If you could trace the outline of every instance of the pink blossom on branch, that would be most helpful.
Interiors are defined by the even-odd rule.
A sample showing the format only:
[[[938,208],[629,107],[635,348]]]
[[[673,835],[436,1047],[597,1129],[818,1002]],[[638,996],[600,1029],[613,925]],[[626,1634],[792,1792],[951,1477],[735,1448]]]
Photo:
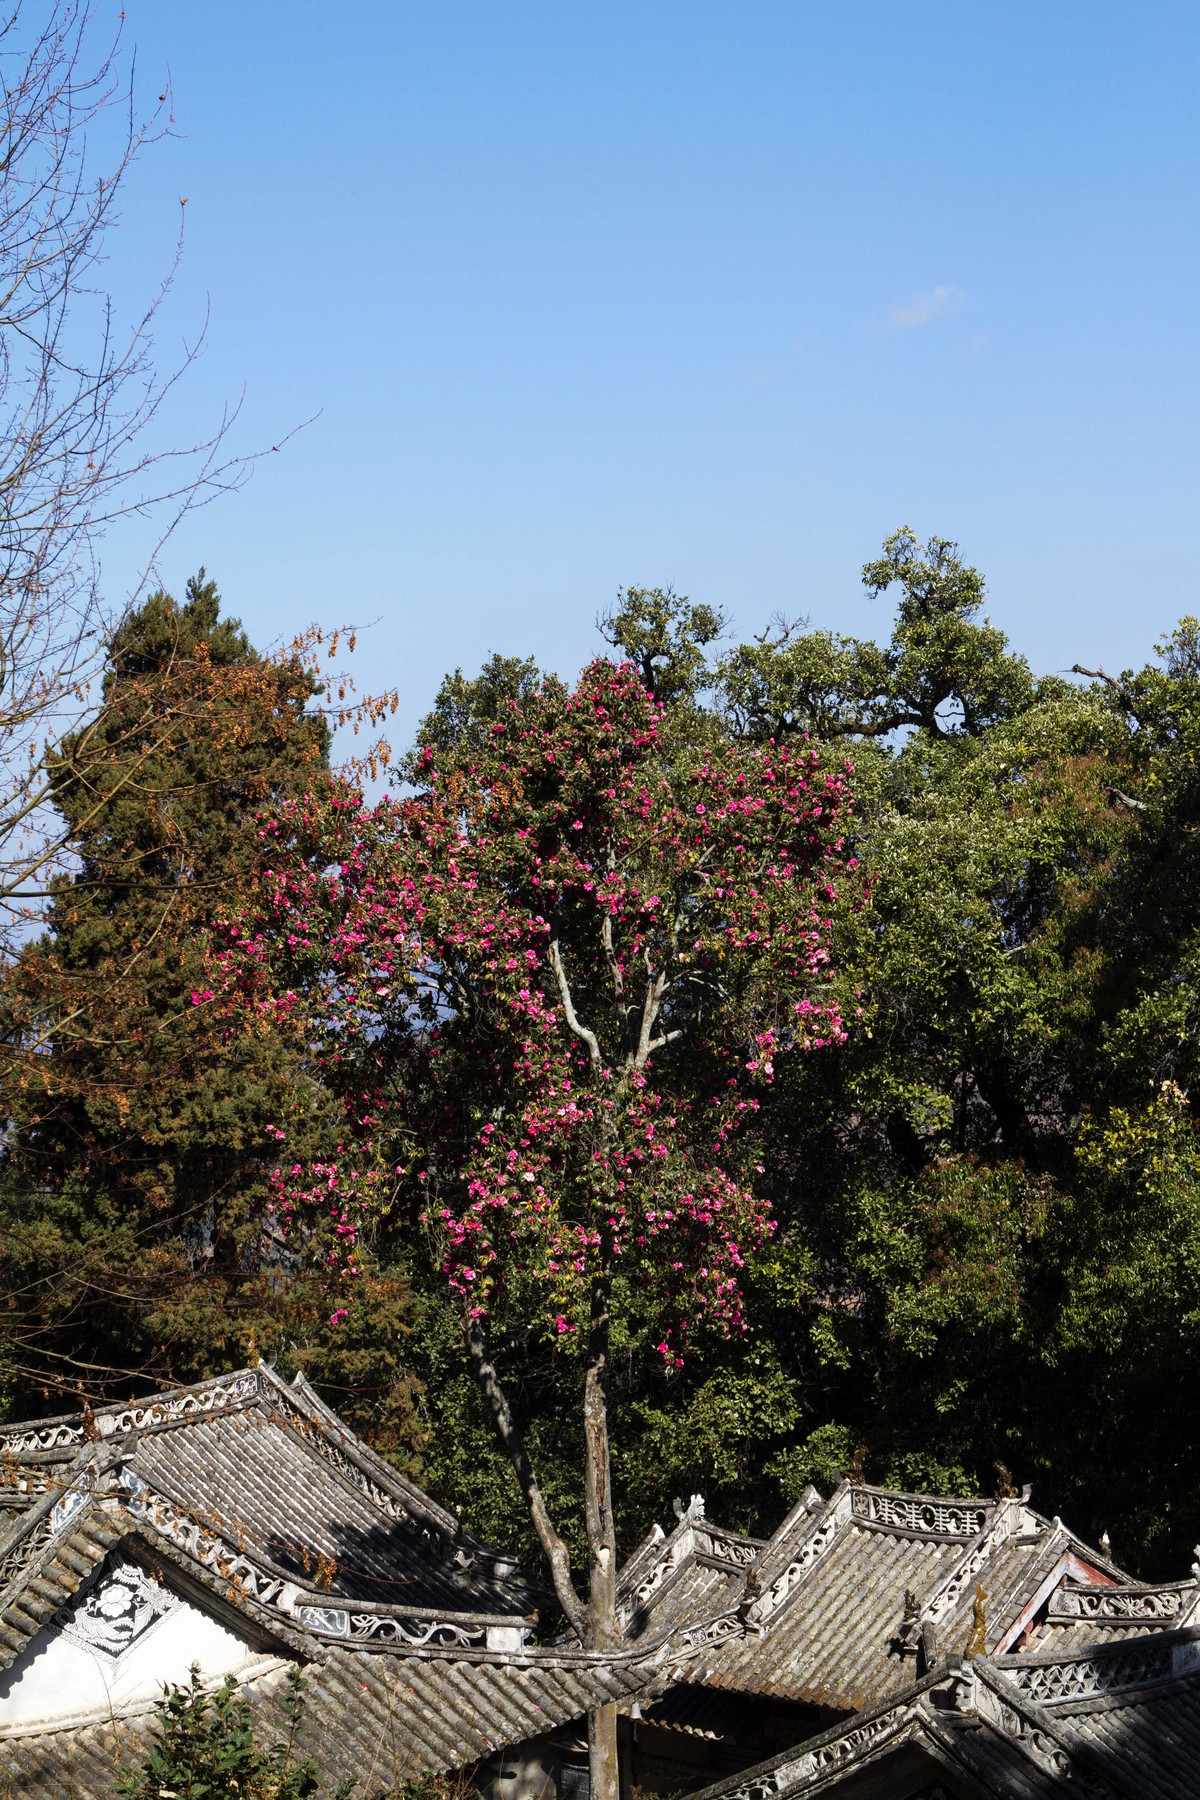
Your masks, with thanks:
[[[830,956],[831,914],[842,881],[857,879],[842,838],[850,806],[846,766],[828,770],[807,746],[708,741],[653,701],[632,667],[594,662],[571,693],[554,683],[495,723],[486,753],[426,748],[416,759],[417,794],[371,807],[337,785],[262,822],[270,860],[255,915],[229,922],[213,953],[212,996],[234,1030],[278,1029],[302,1035],[318,1078],[344,1096],[342,1140],[317,1164],[292,1164],[280,1138],[272,1198],[275,1224],[339,1279],[357,1273],[360,1241],[421,1220],[447,1283],[476,1318],[499,1307],[535,1311],[549,1343],[566,1348],[583,1341],[594,1280],[622,1279],[664,1359],[679,1362],[696,1327],[742,1330],[741,1270],[775,1228],[754,1181],[758,1094],[784,1058],[841,1043],[845,1035]]]

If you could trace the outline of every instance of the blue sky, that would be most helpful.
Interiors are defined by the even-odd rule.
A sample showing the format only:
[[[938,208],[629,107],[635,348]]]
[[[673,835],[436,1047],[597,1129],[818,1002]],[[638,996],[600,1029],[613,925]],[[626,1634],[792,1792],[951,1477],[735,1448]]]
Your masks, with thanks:
[[[837,629],[886,633],[889,612],[860,593],[859,567],[897,524],[955,537],[988,578],[991,613],[1039,668],[1139,662],[1180,613],[1197,610],[1199,9],[1165,0],[914,3],[498,3],[125,0],[147,92],[170,65],[179,135],[147,157],[130,188],[111,272],[119,294],[139,292],[163,264],[185,194],[189,247],[161,337],[163,353],[211,307],[207,352],[170,420],[184,437],[245,390],[237,439],[249,449],[319,414],[245,489],[185,524],[162,563],[169,586],[204,561],[260,643],[308,622],[377,621],[358,657],[367,684],[401,686],[404,738],[448,666],[475,667],[491,649],[530,654],[567,673],[594,650],[593,618],[623,584],[665,584],[727,608],[746,634],[779,609]],[[110,582],[126,581],[140,546],[128,532],[112,547]]]

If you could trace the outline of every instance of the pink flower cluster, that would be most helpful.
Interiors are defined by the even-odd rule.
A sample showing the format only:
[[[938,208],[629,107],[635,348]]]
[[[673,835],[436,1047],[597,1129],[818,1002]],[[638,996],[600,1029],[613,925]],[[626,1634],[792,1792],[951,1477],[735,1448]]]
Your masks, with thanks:
[[[357,1272],[362,1238],[422,1220],[451,1290],[479,1314],[501,1305],[535,1309],[552,1343],[576,1341],[598,1270],[624,1280],[656,1327],[659,1353],[675,1363],[700,1322],[727,1333],[742,1329],[741,1269],[774,1228],[755,1186],[756,1089],[774,1079],[780,1058],[844,1041],[830,958],[831,913],[840,882],[855,875],[841,832],[850,806],[846,769],[826,770],[808,746],[690,745],[629,667],[595,662],[571,694],[556,684],[494,723],[486,754],[425,749],[415,796],[370,807],[336,785],[263,821],[262,903],[254,915],[229,922],[213,948],[211,987],[193,999],[222,1008],[230,1030],[287,1030],[308,1048],[315,1078],[343,1095],[343,1139],[318,1161],[288,1160],[280,1124],[271,1199],[275,1224],[337,1275]]]

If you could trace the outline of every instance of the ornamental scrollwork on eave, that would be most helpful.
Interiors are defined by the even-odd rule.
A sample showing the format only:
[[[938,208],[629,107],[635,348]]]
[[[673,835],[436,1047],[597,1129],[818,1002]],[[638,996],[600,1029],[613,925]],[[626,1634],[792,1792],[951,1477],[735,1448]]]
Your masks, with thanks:
[[[856,1487],[851,1494],[851,1512],[854,1519],[917,1534],[953,1538],[971,1538],[980,1534],[986,1526],[991,1509],[985,1505],[888,1494]]]
[[[288,1584],[286,1580],[263,1569],[208,1526],[180,1511],[129,1468],[121,1473],[122,1503],[134,1517],[149,1524],[159,1533],[185,1551],[203,1566],[226,1582],[231,1592],[266,1605],[277,1603]]]
[[[831,1548],[838,1536],[845,1519],[841,1509],[835,1509],[825,1516],[784,1569],[768,1585],[758,1601],[750,1609],[746,1617],[753,1623],[761,1623],[781,1606],[794,1589]]]
[[[889,1743],[902,1741],[913,1728],[911,1709],[905,1706],[890,1711],[810,1750],[803,1752],[793,1760],[781,1763],[770,1773],[726,1796],[724,1800],[765,1800],[766,1795],[785,1795],[791,1790],[840,1768],[853,1758],[876,1751]]]
[[[115,1412],[103,1411],[80,1423],[60,1422],[0,1436],[0,1452],[17,1458],[24,1453],[47,1451],[82,1444],[91,1437],[107,1438],[197,1415],[203,1415],[241,1405],[259,1394],[259,1377],[253,1372],[242,1372],[225,1380],[215,1382],[201,1390],[185,1389],[171,1395],[133,1404]]]
[[[14,1544],[9,1549],[0,1561],[0,1595],[7,1596],[9,1590],[42,1550],[53,1543],[58,1534],[52,1514],[48,1511]]]
[[[7,1596],[10,1590],[32,1563],[63,1534],[77,1514],[90,1500],[94,1485],[94,1470],[89,1467],[81,1471],[46,1510],[26,1516],[25,1528],[0,1561],[0,1595]]]
[[[1027,1667],[1006,1666],[1003,1678],[1030,1700],[1043,1705],[1051,1705],[1058,1701],[1080,1698],[1163,1679],[1177,1672],[1174,1646],[1156,1637],[1135,1640],[1116,1653],[1092,1657],[1082,1656],[1047,1664],[1031,1664]]]
[[[1062,1588],[1049,1597],[1048,1617],[1102,1621],[1112,1621],[1177,1619],[1181,1616],[1189,1599],[1196,1597],[1195,1583],[1182,1583],[1175,1586],[1139,1591],[1123,1591],[1119,1589],[1088,1590],[1077,1588]]]

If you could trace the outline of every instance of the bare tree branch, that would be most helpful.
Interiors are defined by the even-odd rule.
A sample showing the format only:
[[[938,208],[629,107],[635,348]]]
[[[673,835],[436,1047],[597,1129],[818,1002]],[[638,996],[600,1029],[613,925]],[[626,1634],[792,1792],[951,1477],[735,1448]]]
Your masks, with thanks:
[[[569,1552],[551,1520],[525,1448],[523,1439],[488,1351],[482,1320],[467,1316],[463,1324],[470,1365],[485,1399],[503,1449],[513,1467],[539,1541],[549,1565],[556,1596],[570,1626],[584,1643],[586,1635],[587,1613],[572,1584]]]
[[[1107,787],[1104,791],[1109,797],[1128,810],[1144,814],[1150,810],[1145,802],[1130,795],[1118,787]]]
[[[1070,673],[1104,683],[1113,697],[1122,708],[1132,713],[1132,696],[1126,683],[1101,669],[1093,670],[1077,664],[1071,667]]]
[[[555,976],[568,1025],[572,1032],[587,1046],[593,1067],[599,1069],[602,1065],[602,1054],[600,1044],[595,1032],[581,1022],[577,1016],[558,940],[554,938],[549,945],[548,959]]]
[[[0,22],[0,767],[0,948],[11,949],[26,931],[67,848],[48,807],[47,754],[76,727],[89,695],[106,672],[107,647],[121,618],[138,602],[164,540],[188,511],[241,484],[256,458],[226,454],[226,440],[237,413],[226,411],[206,438],[186,446],[153,446],[151,439],[168,397],[197,360],[203,331],[164,375],[153,363],[153,328],[171,288],[183,248],[183,214],[163,279],[128,328],[96,280],[124,182],[143,151],[166,136],[172,123],[169,83],[139,118],[130,70],[124,70],[120,35],[97,43],[93,0],[55,0],[41,8],[19,0]],[[158,516],[157,541],[136,594],[114,609],[101,597],[99,551],[106,529],[122,518]],[[86,734],[74,747],[78,762],[86,757]]]

